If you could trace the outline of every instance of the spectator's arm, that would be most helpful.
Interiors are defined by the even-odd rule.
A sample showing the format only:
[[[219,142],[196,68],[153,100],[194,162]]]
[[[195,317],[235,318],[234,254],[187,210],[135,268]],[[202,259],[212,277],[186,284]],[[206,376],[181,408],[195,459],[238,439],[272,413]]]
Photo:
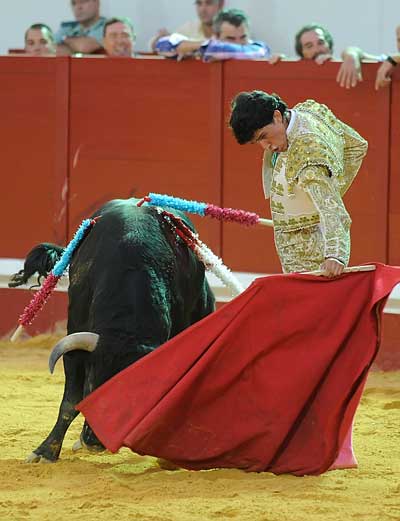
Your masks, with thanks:
[[[149,47],[151,51],[155,53],[157,52],[156,45],[159,39],[163,37],[169,36],[171,33],[166,28],[162,28],[158,30],[158,32],[151,39],[149,42]]]
[[[287,59],[286,55],[279,53],[274,53],[276,54],[272,54],[269,59],[269,63],[272,65],[274,65],[278,63]]]
[[[328,54],[321,54],[317,56],[314,60],[314,61],[317,65],[321,65],[328,61],[332,60],[333,59],[333,55],[330,53],[326,53]]]
[[[101,46],[95,38],[91,37],[81,36],[75,37],[66,37],[64,40],[64,44],[70,48],[72,53],[90,54],[97,50],[101,48]]]
[[[241,59],[245,60],[260,59],[268,59],[271,55],[269,47],[262,42],[250,42],[244,45],[212,39],[209,42],[207,46],[203,46],[202,50],[204,61],[211,61],[231,59]]]
[[[177,46],[177,50],[178,58],[182,59],[183,57],[191,55],[200,49],[201,47],[204,43],[204,41],[185,40]]]
[[[157,42],[155,47],[158,54],[168,57],[171,57],[180,59],[193,53],[199,50],[204,43],[204,41],[196,41],[188,39],[187,37],[178,33],[172,33],[171,35],[159,38]]]
[[[391,81],[391,75],[393,71],[395,66],[400,63],[400,54],[399,54],[389,56],[385,61],[384,60],[378,69],[375,82],[375,89],[377,90],[382,87],[389,85]]]
[[[62,43],[57,45],[56,54],[59,56],[63,56],[70,55],[74,52],[68,46]]]
[[[361,62],[365,62],[370,61],[370,62],[383,61],[386,56],[382,55],[379,56],[367,53],[358,47],[347,47],[342,53],[342,58],[343,62],[339,69],[336,80],[340,85],[342,87],[346,88],[355,87],[358,82],[362,81],[362,77]]]

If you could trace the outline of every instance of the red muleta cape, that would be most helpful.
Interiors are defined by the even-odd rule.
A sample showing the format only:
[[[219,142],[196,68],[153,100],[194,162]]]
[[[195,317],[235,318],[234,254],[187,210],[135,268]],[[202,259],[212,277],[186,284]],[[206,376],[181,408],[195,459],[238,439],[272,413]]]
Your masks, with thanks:
[[[380,317],[383,306],[392,289],[400,280],[400,268],[377,264],[375,271],[346,274],[334,279],[296,274],[271,276],[258,279],[244,292],[222,308],[183,332],[147,356],[118,374],[91,394],[77,406],[104,445],[114,453],[124,445],[139,454],[165,458],[184,468],[197,470],[221,467],[299,475],[323,473],[332,465],[350,426],[370,367],[378,351],[380,334]]]

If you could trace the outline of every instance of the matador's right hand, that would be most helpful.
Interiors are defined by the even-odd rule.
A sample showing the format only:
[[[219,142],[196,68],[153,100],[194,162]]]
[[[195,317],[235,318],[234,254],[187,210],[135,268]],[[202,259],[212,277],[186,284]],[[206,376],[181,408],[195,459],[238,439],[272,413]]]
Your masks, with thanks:
[[[331,278],[334,277],[341,275],[345,267],[344,264],[340,261],[334,258],[329,258],[325,260],[321,266],[321,270],[325,272],[324,275]]]

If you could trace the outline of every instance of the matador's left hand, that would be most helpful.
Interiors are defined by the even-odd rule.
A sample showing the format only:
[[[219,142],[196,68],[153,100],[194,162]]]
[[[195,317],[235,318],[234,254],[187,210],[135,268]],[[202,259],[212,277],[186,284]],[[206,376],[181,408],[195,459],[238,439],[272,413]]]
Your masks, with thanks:
[[[325,260],[321,266],[321,270],[325,271],[324,275],[328,277],[334,277],[338,276],[343,273],[344,267],[345,267],[343,263],[336,259],[332,258],[329,258]]]

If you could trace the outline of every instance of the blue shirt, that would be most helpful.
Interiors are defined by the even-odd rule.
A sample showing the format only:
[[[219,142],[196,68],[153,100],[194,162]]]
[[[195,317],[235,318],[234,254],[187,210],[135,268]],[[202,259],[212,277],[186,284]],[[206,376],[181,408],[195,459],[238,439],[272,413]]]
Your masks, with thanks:
[[[209,61],[213,59],[223,60],[228,59],[242,59],[246,60],[257,59],[268,59],[271,54],[270,48],[263,42],[250,40],[248,43],[243,45],[229,42],[225,42],[215,39],[211,39],[205,41],[196,53],[202,57],[204,61]],[[162,55],[168,57],[177,57],[177,46],[184,41],[188,40],[188,38],[177,33],[172,33],[171,35],[161,38],[157,41],[156,48],[157,52]]]
[[[255,41],[249,40],[247,44],[240,44],[229,42],[224,42],[217,39],[211,39],[202,46],[200,50],[204,61],[233,59],[246,60],[268,59],[272,54],[268,45],[261,41]]]
[[[72,37],[91,37],[97,40],[97,42],[102,46],[103,38],[103,32],[106,19],[105,17],[100,17],[99,20],[89,27],[83,27],[79,22],[75,21],[62,22],[59,29],[55,35],[55,39],[57,44],[62,44],[65,38]]]

